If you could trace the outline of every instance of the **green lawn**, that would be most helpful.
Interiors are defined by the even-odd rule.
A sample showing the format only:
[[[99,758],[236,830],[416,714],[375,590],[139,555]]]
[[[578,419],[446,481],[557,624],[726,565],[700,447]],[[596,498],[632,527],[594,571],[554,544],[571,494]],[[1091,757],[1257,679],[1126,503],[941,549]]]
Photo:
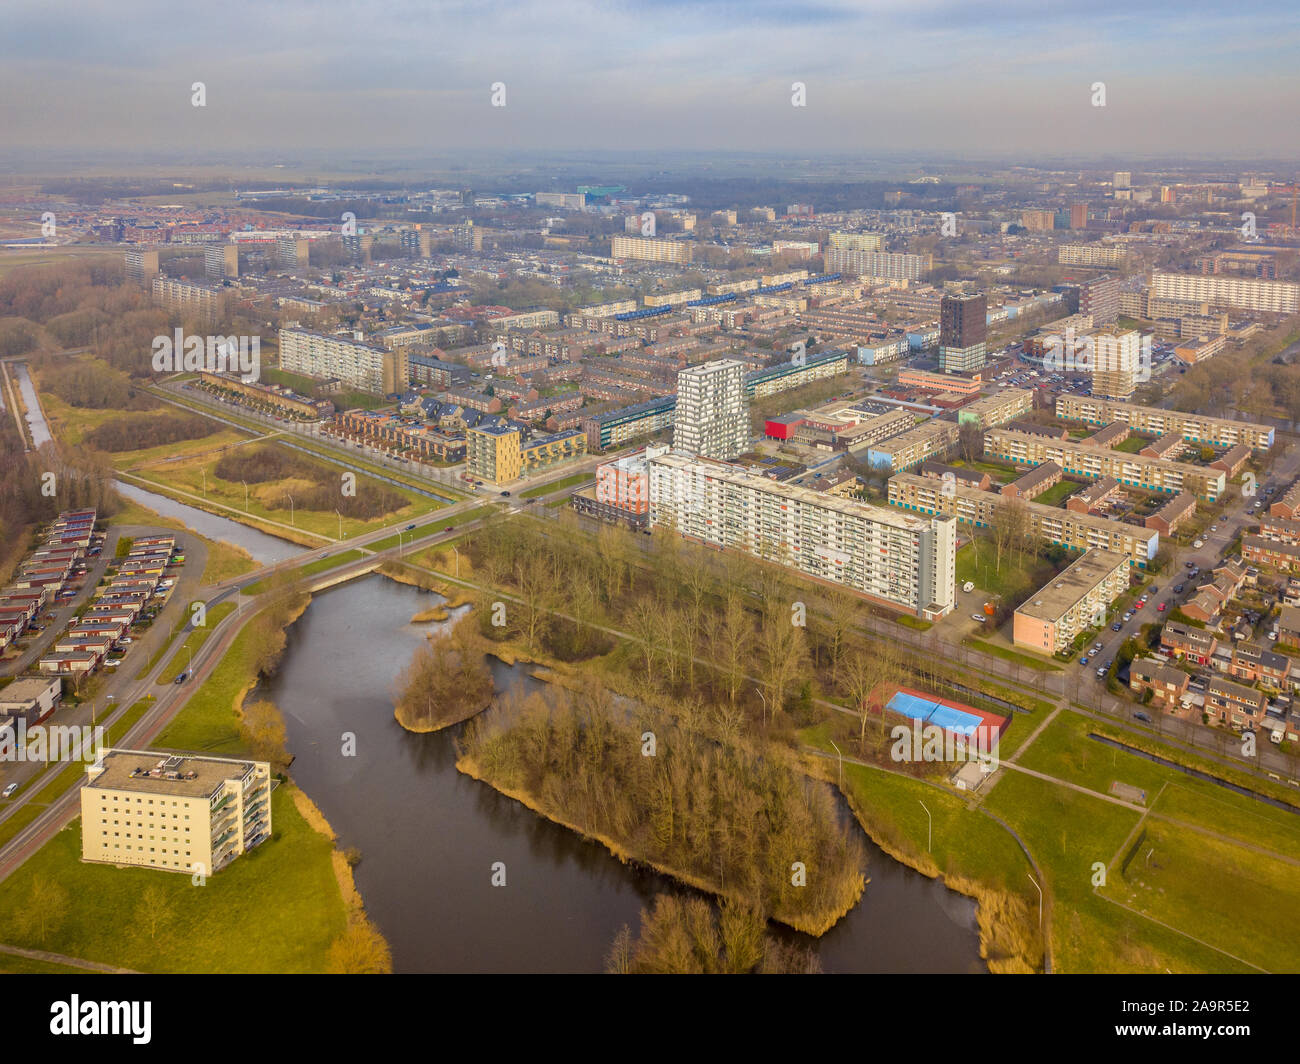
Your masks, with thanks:
[[[38,881],[59,884],[72,899],[65,914],[42,940],[9,924],[3,934],[7,944],[55,952],[142,971],[177,973],[321,972],[325,970],[328,947],[346,926],[345,909],[331,865],[332,842],[312,829],[301,817],[285,787],[278,787],[272,797],[273,837],[198,886],[188,876],[147,869],[81,863],[81,820],[66,827],[0,885],[0,906],[8,912],[40,902],[32,897]],[[156,938],[151,937],[141,917],[143,892],[154,885],[164,891],[164,915]]]
[[[228,601],[218,604],[207,612],[205,627],[192,630],[160,675],[157,682],[162,685],[172,683],[177,675],[187,667],[191,652],[198,650],[208,638],[215,627],[236,608],[236,603]]]
[[[1129,453],[1136,454],[1149,442],[1147,438],[1135,435],[1131,435],[1122,442],[1114,446],[1113,449]]]
[[[1027,588],[1031,591],[1045,584],[1055,572],[1055,567],[1037,554],[1027,551],[1019,555],[1009,550],[1003,550],[1000,568],[997,563],[997,553],[992,543],[977,535],[973,540],[959,550],[956,557],[955,578],[959,586],[970,580],[979,591],[999,595],[1007,595]]]
[[[1052,934],[1054,971],[1062,973],[1105,972],[1243,972],[1251,970],[1217,951],[1115,905],[1093,889],[1094,863],[1108,864],[1127,842],[1140,814],[1013,770],[1006,771],[984,798],[983,806],[1001,817],[1020,834],[1041,867],[1047,881],[1043,886],[1052,898]],[[1120,877],[1118,865],[1107,873],[1111,886]],[[1222,911],[1201,898],[1201,907]],[[1196,935],[1195,924],[1188,931]]]
[[[519,498],[532,498],[564,489],[577,487],[594,478],[594,473],[580,473],[546,485],[541,485],[521,491],[517,493]]]
[[[251,687],[256,678],[253,673],[253,648],[257,633],[247,624],[235,639],[218,665],[200,687],[194,690],[183,708],[155,740],[153,745],[160,748],[195,751],[223,755],[238,755],[243,753],[243,746],[233,708],[236,698]]]
[[[1039,504],[1051,506],[1058,506],[1067,498],[1079,489],[1079,485],[1071,481],[1064,480],[1036,496],[1032,501]]]
[[[974,649],[980,650],[1006,660],[1043,672],[1056,671],[1061,671],[1059,666],[1040,658],[1013,650],[999,644],[992,639],[972,638],[963,639],[963,644]]]

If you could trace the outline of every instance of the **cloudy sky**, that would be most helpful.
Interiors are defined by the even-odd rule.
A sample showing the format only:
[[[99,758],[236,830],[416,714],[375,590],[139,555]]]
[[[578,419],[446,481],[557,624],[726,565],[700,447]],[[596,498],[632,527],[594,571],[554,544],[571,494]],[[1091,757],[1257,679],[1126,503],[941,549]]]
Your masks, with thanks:
[[[7,146],[77,151],[122,148],[157,153],[300,151],[315,149],[654,149],[952,153],[1294,155],[1300,140],[1300,25],[1295,0],[1200,2],[981,0],[655,0],[614,2],[477,0],[80,0],[1,0],[0,5],[0,129]],[[205,83],[206,107],[192,107],[192,83]],[[806,107],[791,106],[793,82],[806,85]],[[492,84],[504,83],[506,107],[492,107]],[[1092,106],[1094,82],[1105,83],[1106,106]]]

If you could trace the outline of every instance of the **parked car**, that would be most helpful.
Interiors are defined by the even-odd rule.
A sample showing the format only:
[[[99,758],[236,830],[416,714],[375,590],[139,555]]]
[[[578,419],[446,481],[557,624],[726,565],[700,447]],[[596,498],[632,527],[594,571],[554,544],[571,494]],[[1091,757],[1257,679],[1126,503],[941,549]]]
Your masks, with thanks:
[[[1111,627],[1111,631],[1117,632],[1121,631],[1122,627],[1122,622],[1115,622]]]
[[[17,782],[14,782],[7,785],[2,792],[3,798],[8,799],[16,792],[19,786]]]
[[[512,494],[507,490],[505,490],[500,493],[502,497],[508,497]]]
[[[1165,612],[1168,606],[1168,601],[1159,603],[1157,608],[1158,612]]]
[[[1179,584],[1174,587],[1174,594],[1180,594],[1184,591],[1185,585],[1183,584]]]
[[[983,624],[986,622],[986,617],[981,614],[971,614],[971,619],[978,623]]]
[[[1147,714],[1140,712],[1135,712],[1133,715],[1135,719],[1147,723],[1152,723],[1151,718]]]
[[[1194,567],[1195,563],[1189,560],[1184,563],[1186,568],[1190,570]]]
[[[1204,542],[1200,539],[1196,539],[1193,543],[1194,549],[1199,549],[1204,546]]]
[[[1086,654],[1080,658],[1078,663],[1082,666],[1087,665],[1089,660],[1090,660]]]
[[[1108,671],[1106,667],[1103,666],[1096,669],[1096,674],[1098,678],[1103,678]]]

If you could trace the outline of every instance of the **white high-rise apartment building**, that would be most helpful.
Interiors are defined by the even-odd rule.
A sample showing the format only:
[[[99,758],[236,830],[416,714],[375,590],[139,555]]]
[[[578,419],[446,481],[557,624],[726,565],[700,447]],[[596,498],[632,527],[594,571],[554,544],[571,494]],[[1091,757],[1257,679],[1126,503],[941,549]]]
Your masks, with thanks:
[[[1095,397],[1125,401],[1132,398],[1138,381],[1150,379],[1151,369],[1149,353],[1144,362],[1141,335],[1136,329],[1123,332],[1098,332],[1087,338],[1092,347],[1092,393]]]
[[[746,366],[737,360],[719,359],[683,369],[678,372],[673,447],[689,455],[722,460],[734,459],[747,451],[750,441],[750,427],[745,391]]]
[[[1284,281],[1251,279],[1226,275],[1201,275],[1179,274],[1156,271],[1152,276],[1150,298],[1210,304],[1211,309],[1241,309],[1268,313],[1293,314],[1300,310],[1300,284]]]
[[[843,586],[926,619],[936,619],[953,610],[955,599],[956,518],[948,514],[923,518],[810,489],[774,481],[727,464],[669,453],[650,458],[650,525],[668,527],[718,547],[733,549],[788,567],[815,579]]]

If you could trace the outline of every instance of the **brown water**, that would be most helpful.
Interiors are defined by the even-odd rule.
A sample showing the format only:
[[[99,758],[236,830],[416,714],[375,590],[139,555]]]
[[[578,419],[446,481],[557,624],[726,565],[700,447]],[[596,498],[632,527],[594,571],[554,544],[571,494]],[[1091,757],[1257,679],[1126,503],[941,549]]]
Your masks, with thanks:
[[[613,938],[625,923],[636,929],[640,909],[658,893],[682,890],[669,879],[622,864],[597,844],[587,842],[455,770],[454,730],[428,735],[408,734],[393,718],[393,686],[430,625],[410,625],[409,617],[440,600],[427,592],[373,575],[319,594],[288,634],[288,646],[277,674],[261,691],[279,705],[285,716],[295,779],[322,810],[345,846],[362,851],[355,877],[368,911],[391,944],[398,972],[599,972]],[[867,841],[870,883],[860,904],[815,945],[828,972],[982,972],[973,902],[902,866]],[[498,690],[539,685],[526,672],[493,661]],[[504,863],[506,886],[492,886],[493,864]],[[356,756],[342,756],[344,734],[355,734]]]

